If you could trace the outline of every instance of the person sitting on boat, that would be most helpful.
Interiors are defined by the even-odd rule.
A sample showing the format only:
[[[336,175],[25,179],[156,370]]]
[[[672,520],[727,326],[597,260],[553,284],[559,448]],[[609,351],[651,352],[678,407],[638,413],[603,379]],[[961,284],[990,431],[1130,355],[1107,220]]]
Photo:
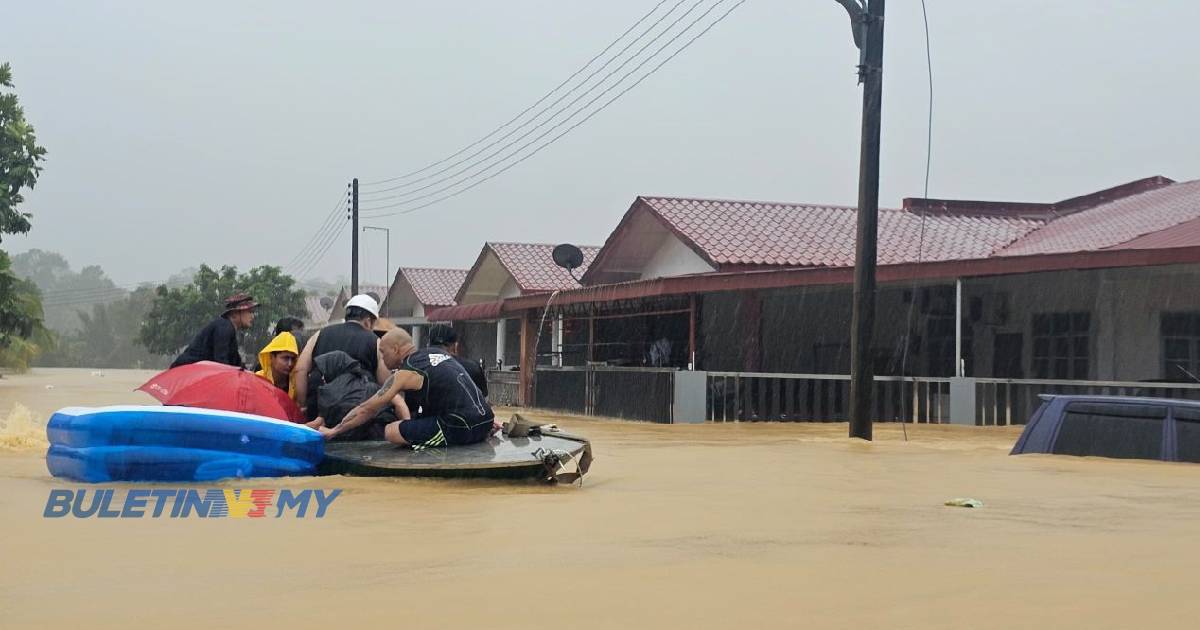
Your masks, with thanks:
[[[295,317],[287,316],[278,320],[274,329],[273,334],[277,336],[283,333],[291,333],[295,340],[298,347],[304,346],[304,322],[300,319]]]
[[[294,369],[297,392],[297,401],[310,421],[315,420],[319,414],[318,389],[322,382],[322,375],[315,369],[314,360],[324,354],[339,350],[345,352],[380,383],[387,379],[389,372],[380,356],[377,336],[372,331],[378,319],[379,313],[378,303],[367,294],[354,295],[347,303],[344,323],[327,326],[313,334],[305,344]]]
[[[462,356],[462,344],[454,328],[445,324],[436,324],[429,329],[429,346],[442,349],[452,355],[464,368],[470,376],[472,381],[480,390],[485,400],[488,396],[488,387],[485,373],[480,363],[469,359]]]
[[[303,339],[304,325],[303,321],[297,318],[288,316],[278,320],[275,326],[273,334],[277,337],[283,333],[291,333],[295,341],[297,348],[303,346]],[[256,360],[252,370],[257,373],[262,371],[264,364],[260,360]]]
[[[381,355],[387,367],[394,370],[376,394],[347,413],[335,427],[319,429],[330,439],[369,421],[398,395],[407,392],[410,408],[416,413],[414,418],[388,423],[384,429],[384,437],[390,442],[419,449],[437,446],[465,445],[484,441],[498,429],[492,410],[461,364],[442,348],[433,347],[417,350],[410,335],[402,329],[397,328],[385,334],[380,343]]]
[[[259,305],[249,294],[237,293],[226,299],[224,312],[199,331],[186,348],[171,364],[171,368],[207,360],[245,368],[238,347],[238,331],[249,329],[253,323],[256,309]]]
[[[296,401],[296,389],[293,377],[294,367],[299,354],[298,344],[295,336],[289,332],[281,332],[274,337],[271,342],[260,351],[258,356],[261,367],[255,374],[270,382],[280,389],[286,392],[292,400]]]

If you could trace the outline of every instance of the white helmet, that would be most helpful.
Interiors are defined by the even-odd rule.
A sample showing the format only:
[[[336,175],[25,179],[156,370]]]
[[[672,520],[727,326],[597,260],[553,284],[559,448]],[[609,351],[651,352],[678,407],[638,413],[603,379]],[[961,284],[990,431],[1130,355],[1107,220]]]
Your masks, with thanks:
[[[346,304],[346,308],[357,307],[369,312],[373,317],[378,318],[379,314],[379,306],[375,299],[368,295],[364,294],[360,294],[352,297]]]

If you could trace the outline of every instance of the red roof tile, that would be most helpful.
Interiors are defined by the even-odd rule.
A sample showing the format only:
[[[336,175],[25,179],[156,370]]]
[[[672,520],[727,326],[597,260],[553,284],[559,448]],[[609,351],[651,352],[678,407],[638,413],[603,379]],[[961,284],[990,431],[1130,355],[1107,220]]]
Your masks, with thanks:
[[[1108,248],[1114,250],[1164,249],[1190,247],[1200,247],[1200,217],[1156,232],[1139,237],[1127,242]]]
[[[1098,205],[1090,208],[1051,220],[1046,226],[1022,238],[1001,251],[1000,255],[1025,255],[1090,251],[1116,247],[1155,233],[1160,233],[1200,217],[1200,180],[1172,184]],[[1168,242],[1173,238],[1170,234],[1163,233],[1154,238],[1142,240],[1142,247],[1148,244]]]
[[[377,297],[377,302],[382,302],[385,298],[389,290],[389,287],[385,285],[364,284],[360,283],[359,288],[359,293],[364,294],[369,294]],[[348,297],[352,297],[348,287],[346,287],[346,293]]]
[[[455,269],[401,267],[400,272],[411,287],[418,301],[425,306],[450,306],[455,304],[455,297],[467,276],[467,270]]]
[[[738,266],[849,266],[854,262],[857,213],[854,208],[786,203],[655,197],[642,197],[641,201],[673,231],[698,249],[698,253],[719,267]],[[902,210],[880,209],[878,260],[881,265],[921,260],[930,261],[986,257],[1043,224],[1040,220],[1027,218],[943,211],[925,214],[922,240],[922,214]]]
[[[437,308],[426,314],[430,322],[443,321],[464,321],[497,319],[502,313],[502,301],[496,301]]]
[[[513,277],[522,293],[555,291],[576,288],[578,284],[566,270],[555,265],[551,256],[555,244],[506,243],[490,242],[486,244],[496,255],[502,264]],[[594,259],[600,248],[592,246],[580,246],[584,256],[584,265],[576,271],[576,277],[585,272]]]
[[[309,295],[305,297],[305,304],[308,322],[312,324],[323,324],[328,321],[331,309],[325,308],[321,301],[327,298],[318,296]]]

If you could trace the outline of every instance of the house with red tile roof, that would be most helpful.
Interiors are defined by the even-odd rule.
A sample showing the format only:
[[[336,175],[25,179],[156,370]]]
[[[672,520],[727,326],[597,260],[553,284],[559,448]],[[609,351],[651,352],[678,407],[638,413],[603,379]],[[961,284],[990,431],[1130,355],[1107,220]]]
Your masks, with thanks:
[[[306,312],[303,320],[306,328],[311,329],[318,329],[323,327],[328,323],[331,310],[334,302],[334,298],[312,295],[305,296],[305,304]]]
[[[353,295],[349,287],[342,286],[335,298],[326,324],[335,324],[344,321],[346,304]],[[388,294],[389,288],[383,285],[376,285],[360,284],[359,288],[359,292],[370,296],[379,302]]]
[[[576,288],[579,284],[569,271],[557,266],[551,257],[556,244],[488,242],[484,246],[458,292],[455,302],[465,305]],[[584,264],[575,274],[584,274],[601,248],[583,245]]]
[[[499,307],[503,300],[525,296],[546,295],[580,286],[576,278],[585,273],[600,248],[592,246],[579,247],[585,258],[582,267],[572,272],[556,265],[551,257],[556,244],[532,243],[486,242],[454,297],[456,305],[431,311],[428,316],[432,320],[452,320],[464,323],[456,325],[461,340],[473,359],[480,359],[500,365],[512,365],[517,359],[517,346],[506,341],[520,337],[519,321],[501,314]],[[558,332],[548,332],[542,345],[553,346],[561,336]]]
[[[455,305],[456,295],[467,275],[467,269],[458,269],[402,267],[397,270],[395,278],[381,305],[381,315],[409,331],[417,345],[421,345],[423,334],[429,322],[426,316],[427,312]]]
[[[395,278],[381,306],[381,314],[397,322],[405,318],[417,318],[423,320],[428,311],[457,304],[455,298],[468,273],[465,269],[424,268],[416,267],[402,267],[397,270]]]
[[[1200,372],[1200,293],[1193,288],[1200,277],[1200,181],[1178,182],[1158,175],[1061,201],[1043,203],[911,198],[880,212],[878,313],[873,354],[877,374],[939,378],[970,377],[1072,381],[1178,380]],[[658,365],[721,372],[843,375],[850,369],[848,336],[857,211],[850,206],[677,197],[636,197],[600,250],[591,254],[579,288],[563,280],[552,300],[546,289],[522,291],[497,254],[485,250],[458,298],[478,313],[517,319],[521,350],[509,363],[544,365],[546,334],[563,337],[549,353],[565,366],[593,363],[630,366]],[[461,321],[473,318],[460,307],[444,316]],[[531,375],[522,382],[526,397],[534,396]],[[546,333],[545,321],[557,322],[562,333]]]

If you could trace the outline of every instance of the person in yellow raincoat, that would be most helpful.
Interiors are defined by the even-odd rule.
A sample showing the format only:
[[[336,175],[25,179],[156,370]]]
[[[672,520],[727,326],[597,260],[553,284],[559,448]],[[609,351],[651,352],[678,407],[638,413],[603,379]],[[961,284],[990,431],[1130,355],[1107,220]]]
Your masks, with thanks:
[[[268,345],[263,348],[258,355],[261,368],[256,374],[272,383],[277,387],[287,392],[289,397],[296,402],[297,396],[293,372],[299,353],[298,343],[294,335],[289,332],[284,332],[275,336]]]

